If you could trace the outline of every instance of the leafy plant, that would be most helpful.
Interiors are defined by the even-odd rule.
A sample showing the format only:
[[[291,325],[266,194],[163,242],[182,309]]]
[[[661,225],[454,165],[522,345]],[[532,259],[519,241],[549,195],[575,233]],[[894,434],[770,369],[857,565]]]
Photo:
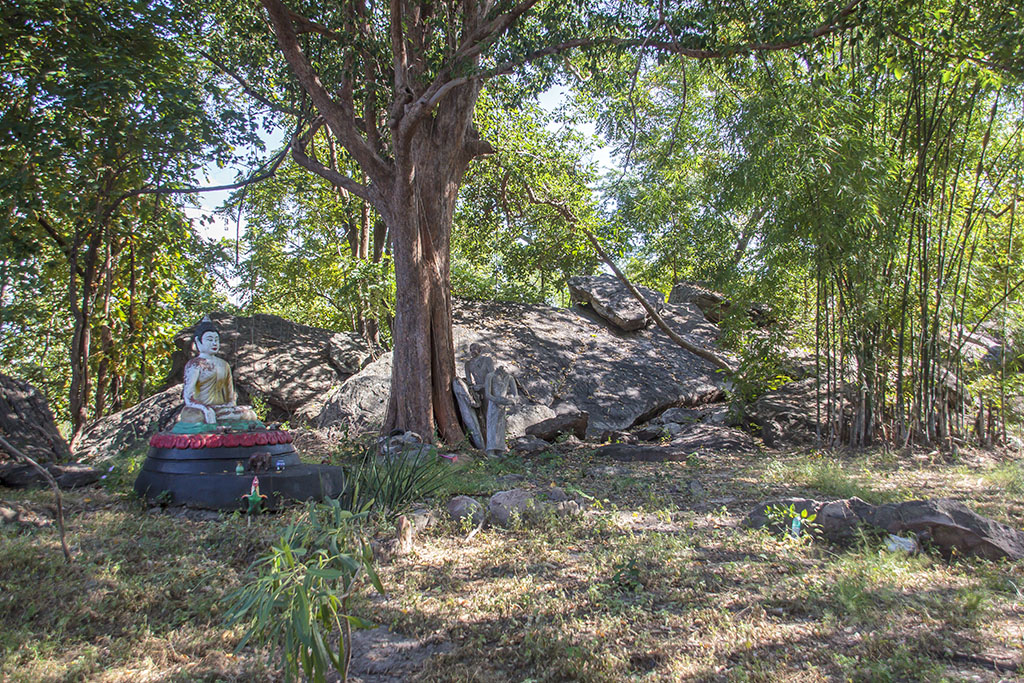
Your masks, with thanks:
[[[796,510],[794,503],[787,506],[777,504],[766,507],[765,513],[773,526],[782,527],[788,530],[789,537],[799,540],[811,537],[817,513],[808,513],[807,509]]]
[[[294,681],[301,670],[305,677],[314,681],[323,681],[332,666],[346,680],[351,655],[350,646],[351,627],[366,628],[369,623],[347,613],[349,599],[368,581],[382,594],[383,587],[372,565],[372,548],[359,527],[369,512],[354,513],[342,507],[337,499],[318,504],[310,504],[300,520],[288,526],[275,545],[255,564],[258,576],[229,597],[228,623],[248,626],[235,652],[251,641],[269,644],[280,649],[286,678]],[[337,650],[331,646],[331,635],[339,632]]]
[[[635,592],[640,592],[644,587],[640,577],[640,570],[637,563],[637,559],[634,555],[628,561],[624,561],[616,565],[616,570],[612,577],[612,583],[624,590],[629,590]]]

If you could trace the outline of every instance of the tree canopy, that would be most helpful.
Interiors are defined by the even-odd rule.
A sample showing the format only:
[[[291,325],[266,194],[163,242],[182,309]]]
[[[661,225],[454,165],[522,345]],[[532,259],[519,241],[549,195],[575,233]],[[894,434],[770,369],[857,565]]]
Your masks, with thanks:
[[[5,162],[0,326],[29,336],[5,338],[1,351],[54,393],[64,392],[73,429],[117,406],[143,397],[157,368],[153,356],[172,328],[212,304],[215,273],[231,272],[239,310],[273,312],[314,324],[356,331],[395,354],[387,428],[403,428],[455,442],[462,436],[452,399],[451,296],[562,302],[568,276],[594,271],[599,261],[580,225],[621,261],[630,277],[666,293],[678,279],[704,280],[738,298],[768,302],[793,338],[816,349],[833,442],[863,443],[880,436],[931,441],[966,431],[967,409],[946,399],[984,390],[997,411],[1014,376],[1012,358],[993,375],[964,361],[965,340],[996,324],[1005,342],[1020,328],[1017,205],[1019,193],[1024,21],[1010,2],[970,6],[948,0],[917,3],[767,3],[394,2],[265,0],[260,3],[42,2],[3,8],[2,151]],[[251,162],[224,214],[240,228],[236,243],[204,243],[182,210],[203,165],[236,163],[243,156]],[[620,168],[604,179],[583,161],[592,143],[536,106],[536,97],[557,83],[573,94],[573,115],[595,119]],[[740,316],[725,323],[735,343],[748,349],[746,369],[757,387],[776,381],[770,350]],[[284,131],[283,147],[266,152],[256,133],[262,128]]]

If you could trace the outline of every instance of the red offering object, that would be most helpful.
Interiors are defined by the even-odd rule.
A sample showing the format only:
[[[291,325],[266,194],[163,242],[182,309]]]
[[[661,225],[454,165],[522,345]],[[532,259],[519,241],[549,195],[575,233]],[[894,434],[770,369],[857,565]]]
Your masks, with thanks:
[[[234,448],[240,446],[240,440],[237,434],[225,434],[222,441],[223,445],[226,447]]]
[[[268,433],[264,432],[256,433],[256,443],[259,445],[268,445],[269,441],[269,437]]]
[[[242,435],[242,446],[246,447],[250,447],[256,445],[256,435],[251,433],[247,433]]]
[[[217,434],[213,434],[208,438],[207,443],[207,448],[217,448],[222,447],[223,443],[223,439],[221,435]]]

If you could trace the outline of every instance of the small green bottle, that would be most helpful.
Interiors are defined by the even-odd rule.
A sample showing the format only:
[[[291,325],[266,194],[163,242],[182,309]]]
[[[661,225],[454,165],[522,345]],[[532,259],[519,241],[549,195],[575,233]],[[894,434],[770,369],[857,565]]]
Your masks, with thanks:
[[[244,474],[245,470],[244,466],[242,462],[243,461],[238,461],[238,462],[235,469],[236,475],[240,475]]]

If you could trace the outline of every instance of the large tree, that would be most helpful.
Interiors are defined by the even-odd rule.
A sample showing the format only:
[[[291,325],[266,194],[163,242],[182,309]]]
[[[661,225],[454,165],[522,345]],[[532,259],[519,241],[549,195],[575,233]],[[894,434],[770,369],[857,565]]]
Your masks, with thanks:
[[[668,55],[674,58],[710,59],[791,48],[854,24],[861,0],[823,3],[779,3],[751,8],[730,3],[603,3],[527,0],[521,2],[393,0],[389,3],[344,0],[337,3],[261,0],[265,16],[295,80],[278,88],[293,95],[291,110],[304,109],[313,129],[326,126],[361,172],[360,177],[348,176],[305,151],[312,134],[297,135],[292,142],[292,156],[300,164],[369,203],[387,224],[394,253],[396,292],[392,389],[385,429],[401,428],[432,436],[435,426],[444,440],[459,440],[461,433],[451,391],[455,370],[451,322],[450,277],[451,224],[458,194],[470,161],[493,151],[474,126],[474,113],[481,90],[488,82],[505,75],[505,88],[519,93],[547,86],[554,69],[573,55],[575,73],[586,73],[600,57],[613,50],[638,61]],[[238,80],[253,90],[255,80]],[[283,98],[263,97],[276,104]]]

